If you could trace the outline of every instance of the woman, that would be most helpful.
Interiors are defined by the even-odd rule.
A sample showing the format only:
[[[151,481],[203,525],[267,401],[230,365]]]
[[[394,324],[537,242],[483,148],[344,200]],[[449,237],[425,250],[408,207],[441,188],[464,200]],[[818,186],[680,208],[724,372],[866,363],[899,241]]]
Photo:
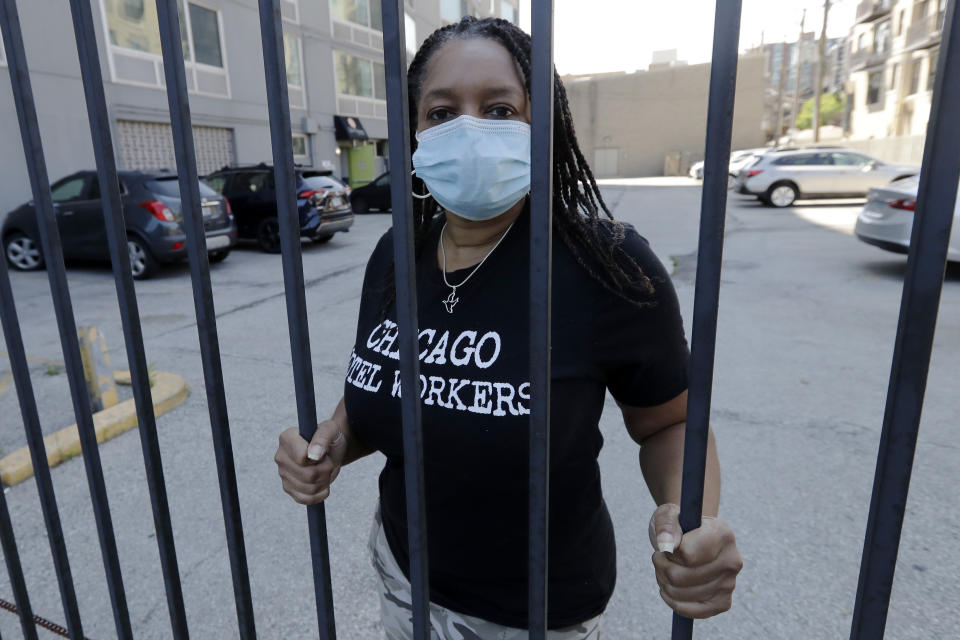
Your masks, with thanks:
[[[423,44],[408,70],[413,155],[421,386],[433,638],[526,638],[528,341],[530,126],[530,37],[505,20],[466,18],[433,33]],[[741,562],[730,527],[710,516],[699,529],[681,535],[678,521],[688,353],[676,297],[666,271],[637,232],[613,221],[576,141],[563,85],[555,75],[554,261],[553,268],[549,617],[551,639],[599,638],[600,618],[615,586],[615,550],[612,524],[601,494],[597,457],[603,441],[598,426],[607,389],[619,403],[629,434],[639,443],[642,472],[658,506],[649,523],[654,565],[663,600],[682,615],[703,618],[727,610]],[[392,262],[392,232],[386,232],[370,259],[364,281],[357,335],[341,402],[307,444],[293,428],[282,433],[276,459],[284,490],[299,503],[311,504],[326,500],[340,467],[377,450],[386,455],[370,548],[379,579],[384,629],[388,638],[412,638],[402,452],[396,316]],[[720,468],[711,434],[703,513],[715,517],[719,502]]]

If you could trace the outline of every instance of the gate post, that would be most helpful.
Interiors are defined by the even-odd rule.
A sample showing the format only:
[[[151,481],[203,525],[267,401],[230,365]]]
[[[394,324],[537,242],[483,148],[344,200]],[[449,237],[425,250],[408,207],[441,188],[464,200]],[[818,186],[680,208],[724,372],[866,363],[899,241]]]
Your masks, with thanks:
[[[893,582],[930,360],[960,175],[960,129],[955,120],[960,111],[960,14],[955,0],[948,4],[944,25],[941,49],[927,134],[892,364],[851,631],[851,640],[873,640],[883,637]]]

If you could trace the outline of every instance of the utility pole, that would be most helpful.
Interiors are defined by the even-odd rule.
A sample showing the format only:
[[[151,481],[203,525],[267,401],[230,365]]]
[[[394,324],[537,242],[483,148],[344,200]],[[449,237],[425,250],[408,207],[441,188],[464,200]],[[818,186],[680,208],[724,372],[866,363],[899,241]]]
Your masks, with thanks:
[[[824,0],[824,6],[823,27],[821,33],[816,71],[816,82],[813,109],[813,130],[814,134],[813,138],[814,142],[819,142],[820,126],[821,99],[823,80],[823,76],[826,52],[826,47],[827,27],[829,11],[831,7],[831,0]]]
[[[780,42],[780,61],[777,103],[777,115],[774,142],[774,147],[779,146],[781,137],[783,133],[783,126],[784,112],[783,105],[786,80],[787,66],[787,54],[788,50],[786,42]]]
[[[800,27],[800,33],[797,43],[797,56],[795,76],[795,83],[791,116],[792,123],[790,130],[795,134],[797,129],[796,124],[799,113],[800,103],[800,97],[801,77],[803,62],[803,41],[805,24],[806,8],[803,12]]]

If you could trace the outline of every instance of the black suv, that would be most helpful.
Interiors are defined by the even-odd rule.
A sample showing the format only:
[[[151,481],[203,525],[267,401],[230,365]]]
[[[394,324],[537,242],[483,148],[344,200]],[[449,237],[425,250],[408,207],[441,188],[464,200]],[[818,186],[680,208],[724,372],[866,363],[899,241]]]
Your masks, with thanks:
[[[179,261],[187,257],[179,188],[176,174],[166,171],[118,171],[132,273],[136,279],[146,279],[155,274],[161,263]],[[87,169],[62,178],[50,187],[65,259],[109,260],[108,243],[97,174]],[[0,234],[6,259],[13,268],[25,271],[40,269],[45,265],[41,250],[34,203],[29,201],[6,215]],[[209,262],[219,262],[226,258],[236,240],[236,229],[227,200],[201,181],[199,188]]]
[[[236,219],[240,238],[255,239],[262,250],[269,253],[278,253],[280,249],[279,228],[277,217],[277,205],[273,167],[262,163],[254,166],[228,166],[205,177],[206,182],[229,199]],[[351,189],[332,176],[332,172],[299,166],[295,169],[297,202],[301,235],[320,243],[327,242],[337,231],[348,231],[354,221],[349,199]]]
[[[352,191],[351,198],[352,209],[356,213],[366,213],[371,210],[390,211],[392,207],[390,181],[391,175],[389,172],[381,175],[371,182]]]

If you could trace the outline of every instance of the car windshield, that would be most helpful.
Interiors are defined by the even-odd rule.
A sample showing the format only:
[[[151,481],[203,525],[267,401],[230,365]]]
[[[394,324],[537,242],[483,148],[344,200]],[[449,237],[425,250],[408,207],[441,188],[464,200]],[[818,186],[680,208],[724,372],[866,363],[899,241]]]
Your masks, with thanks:
[[[145,182],[146,188],[159,195],[177,198],[181,198],[177,176],[166,177],[156,178]],[[199,184],[199,190],[201,197],[217,197],[219,194],[201,181]]]

